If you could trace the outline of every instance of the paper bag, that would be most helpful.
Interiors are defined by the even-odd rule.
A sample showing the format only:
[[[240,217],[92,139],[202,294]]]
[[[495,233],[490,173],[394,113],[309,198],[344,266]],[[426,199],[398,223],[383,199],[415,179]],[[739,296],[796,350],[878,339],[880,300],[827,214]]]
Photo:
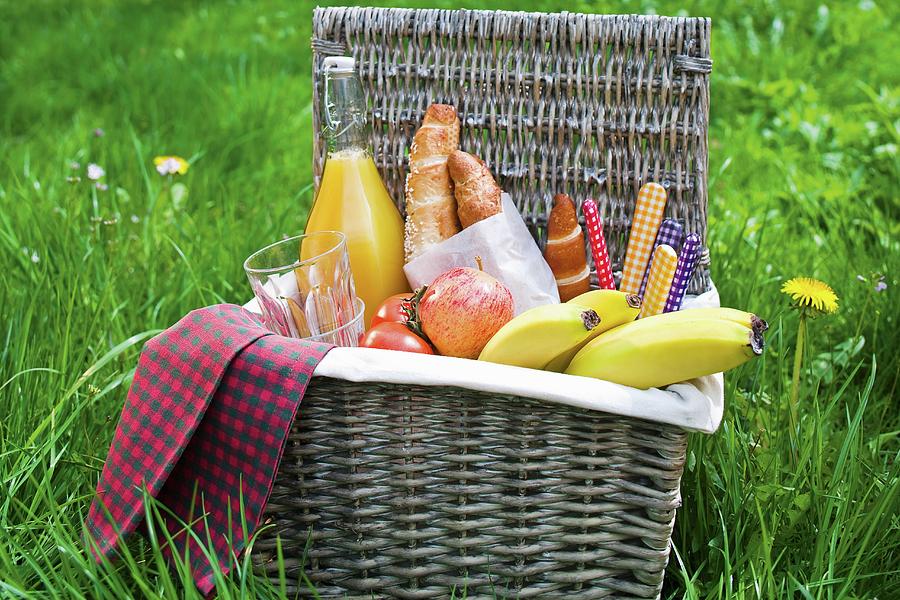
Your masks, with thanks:
[[[502,196],[502,212],[471,225],[452,237],[432,247],[405,265],[404,270],[412,289],[429,284],[439,275],[454,267],[466,267],[477,268],[475,256],[480,256],[484,271],[505,284],[513,296],[517,315],[533,307],[560,302],[555,279],[520,214],[508,194]]]

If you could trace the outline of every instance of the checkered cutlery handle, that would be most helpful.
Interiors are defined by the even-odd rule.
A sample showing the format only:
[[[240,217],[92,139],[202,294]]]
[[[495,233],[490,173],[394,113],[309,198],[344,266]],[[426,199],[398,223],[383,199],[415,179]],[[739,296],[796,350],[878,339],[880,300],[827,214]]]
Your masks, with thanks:
[[[605,237],[603,231],[603,222],[600,216],[596,202],[588,198],[582,205],[582,211],[584,216],[594,263],[600,289],[615,289],[615,284]]]
[[[683,227],[676,219],[665,219],[660,226],[654,245],[654,251],[660,245],[665,244],[670,246],[678,252],[682,242],[683,234]],[[651,264],[645,272],[640,291],[640,295],[644,295],[650,270],[652,269],[652,259]]]
[[[658,230],[662,221],[667,199],[666,191],[660,184],[651,182],[642,186],[639,193],[632,221],[623,270],[623,276],[619,289],[624,292],[635,294],[640,292],[642,281],[649,262]]]
[[[683,299],[700,257],[701,251],[701,240],[699,234],[694,233],[687,235],[679,257],[671,287],[663,312],[672,312],[680,310]]]
[[[646,292],[643,299],[642,310],[638,318],[652,316],[662,313],[670,291],[676,268],[677,256],[674,249],[670,246],[663,244],[655,249]]]

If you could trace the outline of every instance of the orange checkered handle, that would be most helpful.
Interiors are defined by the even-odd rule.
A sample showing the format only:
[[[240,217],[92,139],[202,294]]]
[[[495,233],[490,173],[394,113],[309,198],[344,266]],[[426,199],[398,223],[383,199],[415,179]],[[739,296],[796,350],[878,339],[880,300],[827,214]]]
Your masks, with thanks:
[[[665,190],[660,184],[651,182],[646,184],[640,189],[632,221],[623,270],[623,275],[619,289],[624,292],[634,294],[639,293],[644,274],[650,259],[657,233],[663,218],[667,197]]]
[[[677,254],[671,246],[664,244],[657,247],[654,253],[646,290],[643,299],[642,308],[639,318],[660,314],[663,312],[670,290],[677,266]]]

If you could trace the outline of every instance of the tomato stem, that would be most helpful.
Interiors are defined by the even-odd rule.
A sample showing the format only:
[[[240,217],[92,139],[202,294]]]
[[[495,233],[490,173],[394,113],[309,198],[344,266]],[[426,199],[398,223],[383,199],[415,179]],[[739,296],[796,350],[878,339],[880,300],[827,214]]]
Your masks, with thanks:
[[[437,352],[434,345],[424,332],[422,328],[421,319],[419,315],[419,304],[428,288],[428,286],[422,286],[414,291],[413,295],[409,299],[407,305],[403,307],[404,311],[407,315],[406,327],[412,332],[423,339],[427,343]]]

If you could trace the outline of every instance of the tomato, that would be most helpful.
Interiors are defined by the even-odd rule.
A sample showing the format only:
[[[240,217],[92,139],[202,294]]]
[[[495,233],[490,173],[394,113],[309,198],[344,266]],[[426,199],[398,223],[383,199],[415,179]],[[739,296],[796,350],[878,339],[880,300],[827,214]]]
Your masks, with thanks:
[[[371,328],[383,322],[405,323],[408,319],[408,315],[404,312],[404,307],[408,307],[409,303],[410,293],[393,295],[389,297],[380,305],[372,319]]]
[[[424,339],[414,333],[405,324],[393,322],[382,322],[370,328],[361,341],[360,346],[365,347],[428,354],[434,354],[433,349]]]

